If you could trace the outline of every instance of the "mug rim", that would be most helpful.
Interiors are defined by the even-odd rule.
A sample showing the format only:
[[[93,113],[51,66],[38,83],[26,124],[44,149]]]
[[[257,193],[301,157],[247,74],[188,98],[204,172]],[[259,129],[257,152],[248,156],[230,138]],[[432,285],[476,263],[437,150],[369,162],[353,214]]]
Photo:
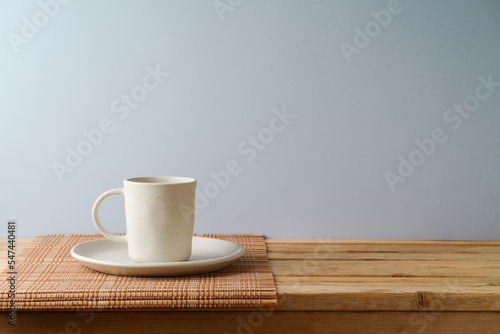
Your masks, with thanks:
[[[185,184],[194,183],[198,180],[190,177],[174,176],[143,176],[141,177],[137,177],[129,178],[124,180],[125,183],[130,183],[140,185],[166,185]]]

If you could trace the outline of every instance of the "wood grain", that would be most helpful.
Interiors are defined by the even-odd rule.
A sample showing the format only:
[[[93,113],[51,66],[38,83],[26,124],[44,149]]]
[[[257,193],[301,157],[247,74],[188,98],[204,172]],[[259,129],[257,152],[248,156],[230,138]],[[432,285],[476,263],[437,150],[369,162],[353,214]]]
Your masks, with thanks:
[[[491,242],[484,244],[473,243],[469,244],[460,244],[444,242],[441,244],[426,244],[420,245],[413,242],[406,244],[402,243],[394,244],[369,243],[351,244],[317,243],[280,244],[274,243],[267,243],[268,248],[268,252],[287,252],[318,253],[344,252],[355,253],[359,252],[380,253],[430,253],[434,254],[445,253],[489,253],[500,254],[500,247]]]
[[[326,261],[304,260],[275,260],[271,262],[273,274],[279,276],[366,276],[372,277],[383,276],[403,276],[408,277],[415,276],[462,277],[500,277],[500,261],[441,261],[437,262],[427,261],[382,261],[378,260],[372,261]]]
[[[331,332],[340,333],[498,333],[500,326],[500,241],[430,241],[408,240],[287,240],[267,239],[266,244],[278,295],[278,307],[269,317],[265,316],[260,326],[250,326],[248,332],[282,332],[319,333]],[[237,333],[242,319],[248,324],[248,318],[252,312],[138,312],[119,311],[96,313],[95,320],[86,324],[76,312],[20,312],[18,320],[22,329],[35,333],[42,322],[55,332],[64,332],[64,326],[69,322],[76,322],[84,332],[106,333],[116,328],[125,333],[185,332],[205,330],[208,323],[213,332]],[[0,270],[6,263],[6,242],[0,243]],[[18,252],[29,240],[18,240],[16,246]],[[254,313],[254,324],[262,318]],[[0,333],[5,327],[5,322],[0,322]]]
[[[5,321],[0,321],[0,333],[44,333],[91,333],[98,334],[121,333],[128,334],[175,333],[287,333],[320,333],[351,334],[355,333],[370,334],[374,333],[395,334],[423,333],[430,334],[455,334],[486,333],[497,334],[500,327],[500,313],[488,312],[268,312],[209,312],[205,311],[155,312],[137,312],[119,311],[115,312],[84,313],[68,312],[22,312],[15,327],[8,326]]]
[[[500,241],[438,241],[398,240],[267,240],[268,252],[278,293],[278,306],[279,310],[370,311],[500,311]]]

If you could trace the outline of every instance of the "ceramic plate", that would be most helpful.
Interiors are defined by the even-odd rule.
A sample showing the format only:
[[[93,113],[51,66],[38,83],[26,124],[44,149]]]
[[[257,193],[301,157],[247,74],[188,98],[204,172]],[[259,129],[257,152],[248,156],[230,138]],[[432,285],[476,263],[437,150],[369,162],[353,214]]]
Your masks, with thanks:
[[[114,242],[104,239],[94,240],[82,243],[73,247],[71,251],[71,255],[82,264],[90,268],[100,272],[117,275],[136,276],[174,276],[196,274],[214,271],[224,268],[238,259],[244,254],[244,250],[237,244],[224,240],[202,237],[193,237],[192,248],[192,255],[187,261],[175,262],[139,263],[133,261],[129,258],[128,253],[127,244]]]

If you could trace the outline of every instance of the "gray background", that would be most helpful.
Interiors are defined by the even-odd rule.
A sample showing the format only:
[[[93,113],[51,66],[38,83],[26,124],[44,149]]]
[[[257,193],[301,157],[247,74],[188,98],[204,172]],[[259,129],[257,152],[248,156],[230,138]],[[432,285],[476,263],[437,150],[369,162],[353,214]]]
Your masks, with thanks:
[[[72,1],[53,8],[46,22],[39,1],[0,1],[0,115],[1,163],[0,218],[5,221],[0,236],[7,236],[7,219],[18,220],[18,238],[53,233],[96,233],[89,213],[96,197],[107,189],[121,187],[123,179],[136,176],[159,175],[191,176],[198,179],[198,193],[213,189],[211,174],[225,169],[228,161],[237,160],[242,170],[197,212],[195,233],[262,233],[271,238],[500,239],[499,114],[500,88],[494,91],[456,130],[442,118],[448,109],[474,94],[480,76],[500,82],[500,1],[402,1],[388,24],[378,30],[371,11],[387,10],[390,1],[200,1]],[[446,137],[414,172],[392,190],[383,173],[397,173],[400,155],[406,159],[418,148],[413,141],[429,138],[435,128],[442,128]],[[58,178],[53,168],[54,161],[64,165],[68,147],[73,150],[86,138],[81,131],[94,129],[107,117],[115,126],[77,167]],[[124,120],[110,108],[113,102],[142,84],[148,67],[170,73]],[[250,153],[242,154],[237,147],[249,148],[248,136],[266,135],[275,110],[295,115],[249,162]],[[102,205],[101,219],[111,232],[124,232],[123,198],[115,195]],[[364,31],[367,24],[372,29],[369,44],[348,57],[342,53],[341,42],[355,47],[356,26]],[[12,35],[22,36],[26,20],[41,26],[16,47]]]

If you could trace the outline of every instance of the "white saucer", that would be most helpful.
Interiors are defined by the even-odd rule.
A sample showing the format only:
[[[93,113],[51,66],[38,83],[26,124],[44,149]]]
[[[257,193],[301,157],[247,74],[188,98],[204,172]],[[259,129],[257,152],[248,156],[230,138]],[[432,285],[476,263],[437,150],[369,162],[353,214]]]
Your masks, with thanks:
[[[73,247],[71,251],[71,255],[82,264],[97,271],[110,274],[132,276],[173,276],[197,274],[219,270],[234,262],[245,254],[244,250],[237,244],[224,240],[194,236],[192,244],[192,255],[187,261],[175,262],[139,263],[133,261],[129,258],[128,253],[127,244],[114,242],[104,239],[93,240],[79,244]]]

